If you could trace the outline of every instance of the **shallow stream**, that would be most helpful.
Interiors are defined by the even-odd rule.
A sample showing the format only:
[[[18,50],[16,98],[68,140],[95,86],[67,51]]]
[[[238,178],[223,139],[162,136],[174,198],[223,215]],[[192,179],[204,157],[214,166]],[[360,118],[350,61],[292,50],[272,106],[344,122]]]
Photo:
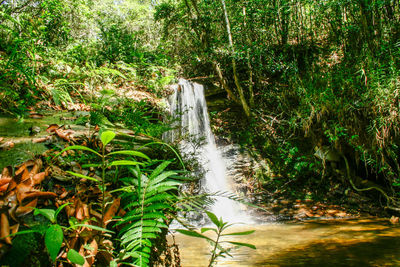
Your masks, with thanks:
[[[276,223],[260,225],[233,226],[232,231],[257,230],[252,235],[232,237],[228,240],[250,243],[256,246],[256,250],[248,248],[241,248],[232,252],[233,257],[222,258],[216,266],[311,266],[400,266],[400,227],[392,225],[388,220],[371,218],[366,219],[324,220],[289,223]],[[207,266],[208,262],[210,246],[205,240],[181,235],[176,235],[176,241],[181,251],[182,267],[194,267]]]

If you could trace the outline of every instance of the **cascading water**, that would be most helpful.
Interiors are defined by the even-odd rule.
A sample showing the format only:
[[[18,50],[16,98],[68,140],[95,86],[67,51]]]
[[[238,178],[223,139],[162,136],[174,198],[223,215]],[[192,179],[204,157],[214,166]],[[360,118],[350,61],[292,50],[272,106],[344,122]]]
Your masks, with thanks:
[[[211,130],[203,86],[180,78],[178,85],[174,89],[174,94],[169,98],[170,106],[170,111],[173,116],[180,116],[179,124],[176,130],[168,132],[166,138],[172,141],[185,137],[193,140],[201,140],[200,144],[194,145],[186,141],[181,141],[180,145],[183,153],[189,154],[194,152],[197,156],[205,171],[204,188],[208,193],[223,192],[233,194],[226,177],[226,170],[225,163],[215,143],[214,136]],[[249,221],[247,216],[242,213],[240,205],[236,202],[228,198],[222,197],[215,197],[215,201],[210,210],[219,217],[222,217],[224,221],[233,222],[238,222]]]

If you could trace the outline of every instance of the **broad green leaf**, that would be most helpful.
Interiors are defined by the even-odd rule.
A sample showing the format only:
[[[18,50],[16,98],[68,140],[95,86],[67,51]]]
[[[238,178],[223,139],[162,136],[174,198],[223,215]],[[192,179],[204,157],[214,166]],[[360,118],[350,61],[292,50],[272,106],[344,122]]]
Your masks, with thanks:
[[[218,219],[216,215],[211,212],[207,211],[206,212],[207,215],[214,224],[219,227],[221,226],[221,222]]]
[[[102,133],[100,138],[103,145],[104,146],[105,146],[111,141],[115,138],[116,134],[114,132],[110,131],[106,131]]]
[[[47,230],[45,234],[45,244],[48,251],[52,260],[55,261],[61,248],[63,240],[63,232],[61,226],[57,224],[55,224],[50,226]]]
[[[108,154],[107,155],[107,156],[119,154],[117,155],[128,155],[135,156],[147,159],[147,160],[151,160],[150,159],[148,156],[141,152],[129,150],[124,150],[122,151],[118,151],[112,152]]]
[[[91,152],[99,156],[100,157],[102,156],[97,152],[89,148],[84,146],[74,145],[72,146],[70,146],[64,149],[59,153],[54,157],[56,157],[60,155],[64,152],[70,150],[83,150]]]
[[[84,224],[74,224],[74,227],[84,227],[99,231],[111,233],[115,233],[114,232],[104,228],[92,225]]]
[[[97,178],[87,176],[82,174],[77,173],[69,171],[65,171],[68,173],[72,175],[77,177],[82,178],[93,181],[98,182],[100,181],[96,179]]]
[[[120,161],[116,161],[110,162],[112,163],[108,166],[129,166],[142,165],[144,164],[139,162],[128,160],[118,160]]]
[[[197,232],[188,230],[180,229],[176,229],[176,231],[182,234],[189,236],[201,238],[211,241],[212,241],[211,239],[206,236],[203,235]]]
[[[233,244],[238,246],[242,246],[249,247],[249,248],[256,249],[256,246],[255,246],[251,244],[239,242],[227,241],[228,243]]]
[[[247,235],[251,234],[255,232],[255,230],[249,230],[251,231],[236,232],[232,233],[222,234],[222,236],[227,236],[242,235]]]
[[[49,209],[36,209],[35,208],[34,213],[35,216],[40,214],[41,215],[47,218],[51,223],[55,223],[56,221],[56,217],[55,212],[56,214],[55,210]]]
[[[112,267],[118,267],[118,265],[116,261],[114,260],[112,261],[111,261],[109,266]]]
[[[67,254],[67,258],[73,263],[76,264],[81,265],[85,264],[85,260],[84,257],[75,250],[74,249],[70,249]]]

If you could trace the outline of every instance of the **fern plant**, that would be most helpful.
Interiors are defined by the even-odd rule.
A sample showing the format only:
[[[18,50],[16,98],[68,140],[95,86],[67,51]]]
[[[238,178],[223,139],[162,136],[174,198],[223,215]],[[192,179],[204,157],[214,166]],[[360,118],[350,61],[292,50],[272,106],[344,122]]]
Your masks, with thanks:
[[[168,220],[165,214],[174,210],[174,204],[176,203],[177,197],[173,192],[177,190],[182,181],[178,180],[177,173],[173,171],[166,171],[167,166],[172,162],[164,161],[153,170],[147,174],[146,171],[141,170],[139,166],[129,169],[134,177],[124,178],[125,187],[118,189],[124,191],[121,196],[124,208],[127,212],[117,225],[123,227],[120,231],[121,244],[124,248],[122,255],[122,261],[131,258],[135,266],[149,266],[150,262],[151,249],[153,245],[154,240],[159,237],[163,229],[168,229]]]

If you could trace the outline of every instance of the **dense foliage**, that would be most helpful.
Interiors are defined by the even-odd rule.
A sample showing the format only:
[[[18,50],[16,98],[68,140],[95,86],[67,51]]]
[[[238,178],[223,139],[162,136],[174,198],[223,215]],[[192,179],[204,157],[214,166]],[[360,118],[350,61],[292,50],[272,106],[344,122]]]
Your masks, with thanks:
[[[57,109],[86,110],[90,115],[77,118],[76,124],[127,127],[138,135],[160,138],[169,127],[161,122],[163,115],[159,98],[168,95],[167,86],[179,75],[191,78],[199,77],[222,88],[229,105],[213,113],[214,123],[229,121],[216,130],[222,135],[227,134],[262,158],[269,161],[272,172],[253,174],[261,188],[291,192],[296,197],[310,198],[316,191],[342,199],[346,198],[350,191],[363,193],[392,211],[400,212],[399,103],[400,69],[400,2],[395,0],[272,0],[163,0],[159,1],[41,0],[0,1],[0,111],[23,118],[29,109],[47,106]],[[164,214],[176,212],[178,182],[176,173],[166,170],[169,161],[165,157],[163,162],[139,162],[138,167],[126,168],[113,188],[126,212],[116,227],[120,231],[117,260],[145,266],[153,262],[155,240],[165,235],[169,218]],[[104,161],[95,167],[101,169],[103,174],[112,170],[105,165],[105,150],[96,154]],[[61,234],[78,229],[67,228],[61,231],[54,215],[50,224]],[[54,248],[47,247],[53,260],[57,259],[61,237]],[[101,191],[106,185],[104,175],[95,183]],[[106,205],[103,190],[102,203],[97,203],[103,217]],[[69,260],[82,261],[71,247]],[[293,192],[283,188],[289,185],[307,190]],[[107,226],[101,221],[98,227]]]
[[[301,0],[255,1],[209,1],[183,0],[179,1],[167,1],[157,6],[156,19],[163,22],[163,31],[166,44],[170,44],[168,51],[182,64],[189,77],[209,75],[216,78],[231,100],[241,105],[248,117],[252,117],[252,124],[241,129],[235,128],[233,133],[243,144],[254,146],[265,157],[270,159],[276,173],[281,174],[284,178],[278,183],[283,184],[295,179],[301,184],[319,182],[321,176],[329,176],[334,184],[339,183],[356,190],[367,187],[374,198],[381,198],[379,188],[384,187],[383,204],[395,210],[399,206],[395,198],[398,192],[400,166],[398,156],[399,109],[398,92],[399,87],[400,23],[400,6],[398,1],[344,1],[340,0],[318,1]],[[331,167],[331,161],[339,162],[339,167]],[[328,158],[328,154],[336,154],[335,159]]]
[[[34,1],[26,0],[24,1],[2,1],[0,5],[0,110],[22,115],[27,107],[51,96],[55,105],[67,107],[72,103],[74,97],[78,97],[79,101],[89,100],[87,96],[103,89],[116,92],[134,87],[145,88],[150,92],[161,95],[161,89],[173,79],[173,69],[167,67],[167,57],[158,51],[157,26],[152,19],[152,12],[147,2],[125,2],[117,5],[112,1],[64,1],[54,0]]]

